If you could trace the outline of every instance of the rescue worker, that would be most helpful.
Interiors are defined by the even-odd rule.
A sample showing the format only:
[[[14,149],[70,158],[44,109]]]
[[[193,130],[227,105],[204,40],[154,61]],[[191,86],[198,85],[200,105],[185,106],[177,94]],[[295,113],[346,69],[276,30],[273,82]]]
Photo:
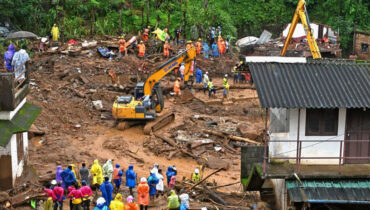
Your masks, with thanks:
[[[79,210],[81,209],[81,205],[83,196],[80,190],[75,188],[73,189],[72,189],[68,195],[68,196],[72,201],[72,210]]]
[[[188,50],[193,47],[192,42],[190,39],[188,42],[187,40],[186,49],[187,50]]]
[[[203,86],[204,94],[208,88],[209,77],[208,76],[208,71],[204,74],[203,79]]]
[[[212,56],[215,57],[219,57],[219,52],[218,47],[215,41],[212,45]]]
[[[44,210],[52,210],[53,208],[53,201],[56,200],[56,197],[52,189],[48,188],[44,188],[43,192],[44,191],[46,193],[47,197],[46,201],[44,203]]]
[[[138,44],[139,52],[139,57],[144,57],[145,55],[145,50],[146,48],[143,42],[144,41],[140,41],[140,44]]]
[[[162,35],[165,37],[163,37],[165,41],[169,41],[170,39],[169,33],[168,32],[168,28],[164,28],[163,33]]]
[[[206,43],[208,42],[203,42],[203,47],[202,45],[203,52],[203,56],[208,59],[209,57],[209,52],[210,48],[208,44]]]
[[[65,188],[67,188],[72,185],[76,182],[76,179],[74,174],[72,170],[72,166],[70,164],[66,169],[61,172],[61,174],[60,174],[63,179],[63,181],[65,184]]]
[[[136,187],[136,175],[134,169],[133,171],[134,166],[132,165],[131,164],[126,172],[126,186],[129,187],[130,195],[133,195],[132,189]]]
[[[82,203],[81,205],[84,210],[89,210],[90,208],[90,202],[92,198],[93,193],[92,190],[85,180],[82,180],[82,187],[80,189],[81,192],[83,197],[82,198]]]
[[[200,38],[199,38],[197,43],[196,41],[196,51],[197,55],[201,55],[200,54],[202,50],[202,42],[201,44],[202,39]]]
[[[220,36],[219,36],[217,44],[219,52],[221,55],[224,54],[225,50],[226,50],[225,43],[222,37]]]
[[[198,182],[200,181],[200,178],[199,169],[195,169],[194,173],[192,175],[192,182],[195,182],[193,183]]]
[[[51,31],[52,36],[52,40],[54,41],[58,41],[59,35],[60,37],[59,29],[56,24],[54,24]]]
[[[179,69],[181,77],[181,80],[184,80],[185,66],[184,62],[183,64],[182,62],[181,65]]]
[[[100,188],[99,188],[102,193],[102,195],[106,201],[107,206],[109,206],[112,199],[112,193],[114,188],[113,186],[109,181],[109,177],[104,177],[104,181],[105,180],[100,186]]]
[[[211,93],[213,92],[215,96],[216,92],[216,91],[213,85],[212,79],[210,78],[208,83],[209,97],[210,98],[211,97]]]
[[[174,189],[176,184],[176,175],[175,175],[171,176],[171,178],[168,186],[169,186],[170,189]]]
[[[107,210],[109,209],[104,198],[103,197],[99,197],[97,200],[97,204],[94,208],[94,210]]]
[[[126,42],[124,38],[124,36],[119,37],[121,38],[118,43],[120,47],[119,53],[119,57],[121,57],[124,53],[124,56],[127,56]]]
[[[14,46],[15,45],[11,44],[8,46],[8,50],[4,53],[4,67],[7,72],[13,72],[12,64],[12,60],[14,55],[16,51]]]
[[[138,186],[138,190],[137,188],[138,194],[138,203],[140,207],[140,209],[145,210],[149,209],[148,208],[149,202],[149,187],[147,183],[147,181],[145,177],[142,177],[140,180],[140,184]]]
[[[125,206],[125,210],[139,210],[139,207],[138,206],[134,201],[133,195],[132,197],[131,195],[127,197],[127,204]]]
[[[76,182],[79,186],[80,184],[80,183],[78,179],[77,173],[75,171],[75,165],[74,164],[70,164],[71,168],[71,170],[73,173],[76,179]]]
[[[176,82],[175,80],[174,88],[174,92],[176,96],[181,96],[180,81],[182,80],[179,78],[177,78]]]
[[[164,189],[164,178],[162,174],[162,169],[159,169],[158,172],[158,174],[156,175],[158,179],[158,183],[156,185],[157,194],[157,198],[160,196],[158,195],[162,195],[163,197]]]
[[[169,185],[171,178],[171,177],[176,175],[174,171],[173,172],[173,167],[171,166],[169,166],[167,172],[166,173],[167,181],[167,185]]]
[[[211,37],[210,41],[210,45],[213,45],[215,42],[215,27],[212,27],[211,31],[210,32],[211,35],[209,36]]]
[[[118,192],[120,188],[121,182],[121,178],[123,175],[123,173],[121,169],[120,170],[120,165],[118,164],[116,164],[113,172],[113,180],[115,184],[115,191]]]
[[[227,98],[227,96],[229,88],[228,80],[228,76],[226,73],[223,79],[223,86],[224,88],[223,93],[223,97],[226,98]]]
[[[196,83],[198,84],[202,83],[202,78],[203,74],[202,70],[198,67],[196,73]]]
[[[90,173],[88,169],[86,168],[86,164],[84,163],[82,163],[82,169],[81,167],[79,173],[81,178],[81,182],[84,181],[89,185],[90,185],[90,181],[89,179]]]
[[[238,63],[232,68],[233,80],[233,84],[239,83],[238,82],[238,73],[237,69]]]
[[[58,165],[60,166],[57,166],[56,175],[56,181],[57,183],[61,182],[61,185],[63,189],[65,188],[64,184],[63,179],[61,176],[62,170],[62,166]]]
[[[145,28],[142,36],[143,38],[143,40],[148,41],[150,32],[150,26],[146,27],[148,28]]]
[[[112,182],[112,177],[114,169],[113,170],[112,160],[108,159],[105,164],[104,164],[102,169],[103,171],[103,175],[104,177],[108,177],[109,178],[109,182]]]
[[[103,178],[102,169],[100,165],[99,166],[99,162],[96,158],[96,160],[94,160],[94,163],[91,168],[90,171],[93,176],[93,183],[92,183],[95,187],[96,185],[98,186],[102,184],[103,182]]]
[[[168,206],[167,206],[169,210],[172,210],[179,209],[180,206],[179,199],[178,195],[175,194],[177,193],[173,190],[170,191],[170,196],[167,198],[168,202]]]
[[[158,175],[159,168],[159,164],[157,163],[156,162],[153,166],[152,170],[150,171],[153,171],[157,177],[158,178],[159,173]]]
[[[189,196],[186,192],[185,194],[185,190],[183,189],[181,189],[180,192],[180,197],[179,195],[180,203],[181,203],[180,206],[180,210],[184,210],[189,209]]]
[[[124,210],[125,208],[125,207],[122,201],[122,196],[119,192],[115,197],[115,199],[111,202],[109,206],[110,210]]]
[[[150,199],[153,200],[154,200],[154,198],[156,194],[156,185],[157,185],[159,181],[156,175],[154,170],[151,170],[150,175],[147,180],[147,182],[149,186],[150,190],[149,191]]]
[[[163,48],[164,51],[162,52],[165,54],[162,54],[166,57],[169,57],[170,53],[169,54],[170,46],[168,42],[169,41],[165,41]]]
[[[54,210],[57,210],[59,206],[59,210],[63,210],[63,200],[65,200],[64,193],[64,189],[60,186],[62,186],[62,182],[58,182],[56,187],[54,187],[53,191],[56,198],[54,201]]]

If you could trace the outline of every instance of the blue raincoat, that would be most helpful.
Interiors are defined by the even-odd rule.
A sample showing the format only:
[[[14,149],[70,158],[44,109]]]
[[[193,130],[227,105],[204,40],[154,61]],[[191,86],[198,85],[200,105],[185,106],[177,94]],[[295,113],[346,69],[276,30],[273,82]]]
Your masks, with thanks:
[[[159,180],[153,172],[148,178],[147,181],[150,188],[149,192],[150,196],[155,195],[156,193],[156,184],[160,183],[159,182]]]
[[[168,186],[171,179],[171,177],[176,175],[176,173],[174,171],[172,166],[169,166],[167,172],[166,171],[167,180],[167,184]]]
[[[215,57],[219,57],[219,53],[217,44],[214,42],[212,45],[212,56]]]
[[[74,182],[76,182],[76,179],[74,174],[71,169],[67,168],[66,169],[62,171],[60,175],[63,179],[64,185],[65,183],[65,188],[67,188],[72,185],[73,185]]]
[[[109,206],[112,199],[112,193],[114,188],[112,184],[108,181],[104,181],[100,186],[100,191],[102,192],[102,196],[106,201],[107,206]]]
[[[11,65],[13,57],[15,53],[15,48],[13,44],[11,44],[8,46],[8,50],[4,53],[4,59],[6,68],[11,72],[12,72],[12,65]]]
[[[210,48],[207,43],[208,42],[204,42],[202,43],[203,49],[202,47],[203,53],[205,58],[209,58],[209,52]]]
[[[133,169],[133,165],[130,165],[127,171],[126,172],[126,186],[128,187],[135,188],[136,184],[136,175]]]
[[[202,83],[202,78],[203,74],[201,69],[198,67],[196,71],[196,83]]]

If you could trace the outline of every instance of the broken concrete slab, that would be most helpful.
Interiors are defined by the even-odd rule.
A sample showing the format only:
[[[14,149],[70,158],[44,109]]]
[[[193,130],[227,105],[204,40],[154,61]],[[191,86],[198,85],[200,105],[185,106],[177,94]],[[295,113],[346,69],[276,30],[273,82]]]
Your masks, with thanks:
[[[213,169],[217,169],[222,168],[226,169],[226,170],[230,168],[230,163],[218,157],[212,156],[210,157],[208,157],[206,164],[207,167]]]

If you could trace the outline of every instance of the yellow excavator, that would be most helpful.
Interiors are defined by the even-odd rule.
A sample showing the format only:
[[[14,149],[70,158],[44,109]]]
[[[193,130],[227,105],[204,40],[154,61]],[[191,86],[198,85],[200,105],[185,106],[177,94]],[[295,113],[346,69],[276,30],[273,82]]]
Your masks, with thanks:
[[[321,58],[321,54],[318,46],[315,40],[312,30],[310,26],[310,23],[308,15],[306,8],[306,1],[304,0],[299,0],[297,7],[294,14],[288,34],[283,48],[280,55],[283,56],[285,55],[289,44],[292,38],[294,32],[300,18],[302,24],[304,27],[306,33],[307,39],[312,56],[314,59]]]
[[[146,122],[143,133],[148,134],[152,131],[156,131],[171,122],[175,117],[174,113],[168,112],[162,113],[164,106],[164,100],[162,91],[160,85],[160,80],[166,75],[178,67],[181,63],[185,63],[184,79],[184,83],[186,87],[190,76],[190,70],[192,62],[196,56],[196,51],[194,47],[190,48],[179,53],[179,54],[160,66],[154,69],[152,74],[147,78],[145,82],[138,82],[134,90],[134,96],[119,96],[114,102],[112,108],[112,113],[113,117],[118,123],[117,127],[122,130],[139,123]]]

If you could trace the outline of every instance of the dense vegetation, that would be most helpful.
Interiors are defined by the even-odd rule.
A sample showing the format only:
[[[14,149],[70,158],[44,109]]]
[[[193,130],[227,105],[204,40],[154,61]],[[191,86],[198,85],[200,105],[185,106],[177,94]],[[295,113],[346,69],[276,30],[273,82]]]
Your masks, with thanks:
[[[117,35],[123,33],[135,33],[147,25],[163,27],[168,27],[172,35],[176,27],[183,26],[187,39],[195,30],[195,25],[206,29],[210,26],[221,26],[224,34],[228,34],[236,38],[251,35],[258,36],[265,29],[269,30],[277,37],[284,25],[290,22],[298,0],[0,0],[0,22],[8,21],[16,28],[35,32],[40,35],[46,35],[50,33],[51,26],[56,22],[59,26],[65,39],[95,35]],[[311,22],[323,23],[331,26],[340,33],[342,48],[346,53],[350,53],[352,42],[352,34],[354,25],[363,30],[370,30],[370,15],[369,11],[370,1],[366,0],[306,0]]]

